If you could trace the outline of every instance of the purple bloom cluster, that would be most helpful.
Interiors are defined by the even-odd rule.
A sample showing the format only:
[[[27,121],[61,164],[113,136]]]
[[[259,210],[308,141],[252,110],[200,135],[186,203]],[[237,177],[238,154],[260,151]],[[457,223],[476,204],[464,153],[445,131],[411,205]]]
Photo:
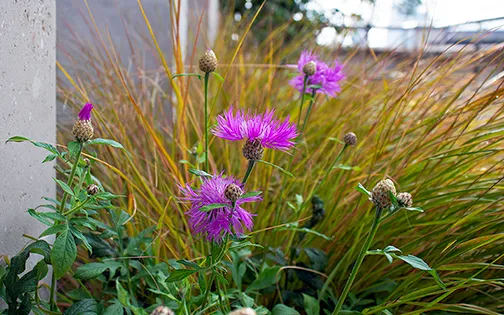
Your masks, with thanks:
[[[316,93],[321,93],[333,97],[335,97],[341,90],[339,82],[344,79],[343,66],[339,62],[335,61],[332,67],[323,62],[318,59],[318,56],[311,52],[303,51],[298,61],[298,70],[302,73],[290,81],[289,84],[302,93],[305,74],[303,72],[303,68],[309,61],[314,61],[316,65],[316,71],[308,80],[307,85],[320,85],[320,88],[316,88]],[[306,88],[306,93],[313,93],[313,88]]]
[[[223,177],[221,173],[210,178],[205,178],[199,190],[188,186],[181,188],[182,192],[184,196],[183,200],[191,202],[191,207],[187,213],[189,217],[189,224],[194,234],[203,233],[207,239],[215,242],[220,243],[226,234],[239,236],[244,233],[244,228],[251,230],[253,226],[252,214],[243,209],[241,205],[248,202],[255,202],[263,199],[259,196],[253,196],[240,198],[236,201],[234,210],[232,207],[232,203],[226,198],[224,193],[229,184],[234,184],[239,185],[238,181],[231,177]],[[202,211],[202,207],[213,204],[227,204],[225,206],[207,211]]]
[[[273,118],[274,110],[269,110],[262,114],[257,114],[253,115],[240,110],[234,116],[232,107],[227,111],[217,117],[218,125],[212,129],[212,133],[216,136],[227,140],[236,141],[246,139],[253,141],[258,139],[263,147],[285,151],[291,148],[294,144],[293,140],[297,137],[298,133],[295,125],[290,123],[288,117],[282,122]]]
[[[78,115],[79,116],[79,120],[90,120],[91,116],[91,112],[93,108],[93,105],[90,103],[86,103],[80,111]]]

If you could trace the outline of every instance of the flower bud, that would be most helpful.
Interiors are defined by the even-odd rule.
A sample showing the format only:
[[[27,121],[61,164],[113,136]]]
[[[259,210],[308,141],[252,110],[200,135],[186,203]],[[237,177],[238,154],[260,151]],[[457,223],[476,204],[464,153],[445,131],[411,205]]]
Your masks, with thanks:
[[[256,139],[252,140],[248,139],[244,145],[242,149],[243,156],[248,160],[254,161],[261,160],[264,154],[264,149],[259,139]]]
[[[85,165],[85,167],[89,167],[91,164],[90,160],[88,158],[84,158],[83,161]]]
[[[243,190],[237,185],[233,183],[227,186],[224,193],[224,196],[233,203],[237,201],[239,197],[243,194]]]
[[[256,315],[256,313],[252,308],[246,307],[248,308],[243,308],[232,311],[229,315]]]
[[[314,75],[316,72],[316,64],[314,61],[310,61],[304,65],[302,70],[305,75],[310,76]]]
[[[348,145],[353,146],[357,143],[357,139],[356,135],[352,132],[351,132],[344,134],[343,141]]]
[[[215,53],[210,49],[208,49],[199,60],[199,67],[202,72],[206,73],[210,73],[215,71],[218,63]]]
[[[90,120],[78,120],[73,127],[72,132],[76,141],[83,143],[88,141],[93,138],[94,130]]]
[[[395,197],[396,193],[396,189],[394,183],[389,179],[385,179],[378,182],[372,191],[372,201],[377,207],[382,209],[389,208],[392,204],[390,194],[391,192]]]
[[[159,306],[150,314],[153,315],[175,315],[175,313],[169,308],[165,306]]]
[[[413,206],[413,200],[411,194],[407,192],[402,192],[397,195],[397,200],[400,206],[408,208]]]
[[[89,196],[90,194],[91,196],[97,194],[99,190],[99,187],[97,185],[93,184],[92,184],[88,186],[86,190]]]

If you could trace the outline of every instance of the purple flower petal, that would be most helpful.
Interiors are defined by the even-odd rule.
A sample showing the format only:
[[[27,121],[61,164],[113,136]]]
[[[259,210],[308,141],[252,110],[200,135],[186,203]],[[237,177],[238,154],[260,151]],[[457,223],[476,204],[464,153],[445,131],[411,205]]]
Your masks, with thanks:
[[[333,67],[329,67],[326,63],[319,61],[317,56],[310,52],[303,51],[298,62],[298,70],[302,73],[291,80],[290,80],[289,84],[296,89],[301,92],[303,89],[304,75],[302,70],[305,64],[314,60],[317,66],[316,74],[309,76],[308,85],[320,85],[320,88],[316,89],[316,93],[325,94],[334,98],[341,90],[339,82],[345,78],[343,71],[343,66],[335,60]],[[313,93],[313,88],[307,88],[305,93]]]
[[[234,116],[232,108],[217,117],[218,125],[212,129],[212,133],[218,137],[229,140],[234,141],[245,139],[253,140],[258,139],[264,147],[285,151],[291,148],[294,144],[293,140],[297,137],[297,130],[295,125],[290,123],[288,116],[283,122],[274,118],[274,110],[269,110],[262,114],[257,114],[253,115],[240,110]]]
[[[240,206],[248,202],[255,202],[263,199],[259,196],[255,196],[237,199],[234,212],[231,207],[231,203],[224,195],[225,190],[228,185],[232,183],[239,185],[238,181],[231,177],[224,178],[221,173],[220,175],[215,175],[211,178],[206,178],[199,189],[194,189],[190,186],[180,187],[184,196],[181,200],[191,202],[191,207],[186,213],[189,217],[189,224],[193,233],[205,235],[208,240],[214,241],[220,243],[227,234],[239,236],[244,233],[245,229],[250,230],[253,228],[253,215]],[[217,203],[230,205],[225,207],[214,209],[207,212],[201,211],[202,207],[208,205]]]
[[[80,111],[78,115],[79,116],[79,120],[90,120],[91,116],[91,112],[93,108],[93,105],[90,103],[86,103]]]

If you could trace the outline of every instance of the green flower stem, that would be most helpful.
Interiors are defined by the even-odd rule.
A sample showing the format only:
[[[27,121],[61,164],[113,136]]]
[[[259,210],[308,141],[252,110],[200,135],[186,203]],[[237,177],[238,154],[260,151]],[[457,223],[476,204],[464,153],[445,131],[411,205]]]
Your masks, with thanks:
[[[69,177],[67,183],[68,186],[71,187],[76,173],[77,168],[83,148],[83,144],[79,141],[79,147],[76,158],[74,163]],[[52,276],[50,295],[50,307],[52,311],[58,310],[55,299],[56,293],[56,277],[53,269]],[[59,211],[60,214],[64,214],[65,207],[67,198],[68,198],[68,193],[64,192],[62,198]],[[55,224],[59,224],[56,221]]]
[[[209,79],[210,73],[205,73],[204,82],[204,116],[205,125],[204,123],[205,133],[204,131],[205,137],[205,172],[209,172],[208,151],[208,98],[208,93]]]
[[[298,126],[300,125],[302,113],[304,101],[304,97],[306,89],[306,85],[308,80],[308,75],[305,75],[303,83],[303,86],[301,96],[301,100],[299,113],[297,125]]]
[[[308,120],[312,110],[315,99],[316,91],[317,90],[313,88],[313,90],[311,94],[311,97],[307,112],[305,117],[304,120],[302,128],[298,137],[300,138],[305,130],[306,126],[307,126]]]
[[[246,183],[250,176],[256,162],[257,161],[251,160],[249,160],[248,166],[244,177],[242,183],[242,185],[246,184]]]
[[[206,288],[204,297],[203,302],[201,309],[202,311],[204,310],[207,303],[207,299],[208,299],[211,288],[215,279],[214,271],[212,269],[211,277],[210,275],[210,280]]]
[[[374,237],[377,231],[379,226],[382,209],[377,208],[371,229],[365,242],[352,269],[350,276],[347,281],[345,285],[342,293],[338,300],[337,306],[336,307],[332,314],[335,315],[339,313],[347,296],[356,277],[360,267],[372,243]],[[333,271],[326,282],[329,283],[331,282],[336,273]]]
[[[73,208],[65,213],[62,214],[66,217],[74,213],[86,205],[92,199],[88,198],[86,200]]]

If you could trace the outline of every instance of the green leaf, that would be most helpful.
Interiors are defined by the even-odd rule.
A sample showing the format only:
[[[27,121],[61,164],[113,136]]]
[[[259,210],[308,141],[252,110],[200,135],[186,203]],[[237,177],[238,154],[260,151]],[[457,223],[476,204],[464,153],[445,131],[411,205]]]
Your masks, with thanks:
[[[183,269],[177,269],[170,273],[169,277],[167,278],[166,282],[175,282],[180,281],[197,272],[197,270]]]
[[[183,259],[184,260],[177,260],[177,262],[181,264],[186,266],[191,267],[194,269],[198,270],[202,269],[197,263]]]
[[[279,265],[274,267],[267,268],[263,270],[262,270],[257,278],[250,284],[246,290],[246,292],[256,291],[267,288],[275,284],[278,280],[277,274],[280,269]]]
[[[240,199],[252,197],[258,196],[262,194],[262,192],[260,191],[250,191],[252,192],[248,192],[243,194],[238,198]]]
[[[97,277],[107,270],[108,268],[106,265],[100,262],[92,262],[78,267],[74,275],[75,278],[87,280],[92,279]]]
[[[298,312],[293,308],[287,306],[283,304],[277,304],[272,310],[271,315],[300,315],[300,313]]]
[[[96,138],[87,142],[87,145],[100,144],[112,146],[112,147],[117,148],[124,149],[123,145],[113,140],[108,139]]]
[[[385,252],[402,252],[402,251],[394,246],[390,245],[386,247],[382,250]]]
[[[19,136],[14,136],[6,140],[6,143],[11,142],[20,142],[31,141],[30,139],[25,137]]]
[[[75,197],[73,190],[65,183],[59,179],[53,178],[56,183],[68,194]]]
[[[201,207],[199,210],[203,212],[208,212],[215,209],[222,208],[231,208],[231,205],[222,203],[218,203],[216,204],[212,204]]]
[[[220,282],[225,285],[229,285],[229,282],[225,279],[223,275],[222,275],[218,272],[213,273],[215,274],[216,280]]]
[[[424,210],[418,207],[406,207],[403,209],[409,210],[407,211],[411,211],[424,212]]]
[[[277,231],[282,231],[287,230],[300,232],[313,234],[320,237],[325,239],[326,240],[331,240],[334,238],[332,237],[326,236],[326,235],[311,229],[307,228],[299,228],[297,224],[287,224],[287,225],[277,228],[273,229]]]
[[[294,178],[295,176],[293,174],[279,166],[269,162],[262,160],[258,160],[257,162],[263,163],[267,165],[271,166],[279,170],[286,175],[287,175]]]
[[[130,303],[129,302],[129,297],[128,293],[123,287],[119,281],[119,279],[116,280],[116,285],[117,295],[118,299],[122,305],[128,307]]]
[[[124,310],[123,306],[117,303],[114,303],[106,308],[104,313],[102,314],[105,315],[122,315],[124,314]]]
[[[59,235],[54,243],[51,255],[51,263],[53,267],[56,278],[59,279],[68,271],[74,262],[77,256],[77,249],[73,235],[70,231],[66,230]]]
[[[86,300],[82,300],[75,303],[62,314],[64,315],[94,315],[98,314],[98,305],[96,301],[92,299],[84,299]]]
[[[358,186],[356,188],[358,191],[369,196],[370,197],[372,197],[372,193],[365,188],[361,183],[358,183]]]
[[[219,74],[216,72],[212,72],[212,73],[219,81],[224,82],[224,78]]]
[[[306,312],[307,315],[319,315],[320,313],[320,306],[318,300],[313,297],[306,294],[303,294],[304,308]]]
[[[422,270],[427,271],[428,271],[432,270],[433,269],[427,265],[429,264],[426,263],[421,259],[415,256],[411,255],[404,256],[402,255],[398,255],[397,257],[402,260],[411,265],[413,268]]]
[[[122,198],[126,196],[122,195],[116,195],[109,192],[102,192],[95,195],[94,194],[94,198],[98,199],[107,200],[111,200],[117,198]]]
[[[182,74],[177,74],[173,76],[172,75],[172,79],[174,79],[178,77],[195,76],[197,76],[200,80],[202,79],[202,75],[197,73],[180,73]]]
[[[58,154],[50,154],[41,162],[44,163],[49,162],[54,160],[54,159],[58,157]]]
[[[71,142],[69,142],[67,146],[71,158],[72,158],[76,157],[80,148],[81,144],[79,142],[73,141]]]
[[[18,294],[19,295],[30,292],[34,292],[36,290],[38,281],[37,276],[38,272],[35,268],[24,275],[17,281],[15,287],[16,285],[15,290]]]
[[[44,260],[40,260],[36,265],[34,269],[35,270],[37,271],[37,280],[39,281],[43,279],[47,274],[48,272],[48,267],[45,261]]]
[[[197,176],[203,177],[207,177],[211,178],[214,176],[204,171],[195,169],[189,169],[189,172]]]
[[[68,230],[68,225],[66,224],[59,224],[50,227],[40,234],[39,238],[50,235],[55,234]]]
[[[446,286],[445,285],[442,281],[440,277],[436,271],[437,270],[431,269],[433,270],[426,271],[433,277],[435,281],[438,285],[440,287],[445,290],[447,290]]]

